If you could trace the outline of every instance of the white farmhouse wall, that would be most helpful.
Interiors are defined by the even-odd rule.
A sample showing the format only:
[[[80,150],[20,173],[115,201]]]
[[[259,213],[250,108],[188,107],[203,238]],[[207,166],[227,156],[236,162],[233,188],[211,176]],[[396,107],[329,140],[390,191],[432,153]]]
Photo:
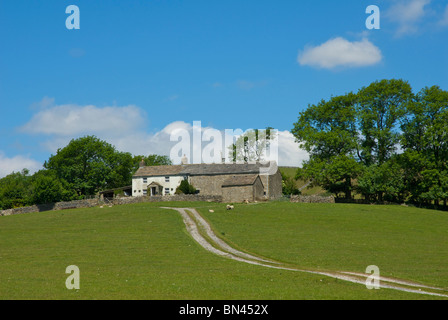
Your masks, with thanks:
[[[155,182],[163,186],[162,195],[167,195],[166,191],[167,187],[169,190],[169,194],[174,195],[177,188],[180,184],[183,179],[184,181],[184,176],[169,176],[169,182],[166,181],[166,177],[164,176],[162,177],[147,177],[147,182],[144,182],[144,177],[133,177],[132,184],[132,196],[136,197],[145,195],[144,192],[151,183]]]

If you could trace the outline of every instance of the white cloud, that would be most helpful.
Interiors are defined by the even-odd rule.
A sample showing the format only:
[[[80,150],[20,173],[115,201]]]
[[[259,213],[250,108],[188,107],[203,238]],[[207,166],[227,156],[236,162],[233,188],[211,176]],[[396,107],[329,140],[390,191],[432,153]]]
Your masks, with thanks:
[[[159,134],[163,133],[169,135],[175,131],[180,129],[189,131],[192,130],[192,125],[188,123],[181,121],[176,121],[169,124],[157,134]]]
[[[267,81],[264,80],[260,81],[253,81],[243,80],[239,80],[235,82],[238,89],[249,91],[253,89],[263,87],[267,85]]]
[[[192,138],[193,132],[193,125],[182,121],[178,121],[169,124],[161,130],[153,134],[142,132],[136,132],[114,137],[102,136],[98,137],[112,144],[119,150],[125,152],[129,152],[134,155],[143,155],[156,154],[169,156],[171,149],[178,143],[170,141],[170,137],[171,133],[178,129],[187,130]],[[278,164],[281,166],[290,166],[297,167],[302,165],[303,161],[308,160],[309,156],[307,152],[299,148],[293,135],[288,131],[278,131],[278,141],[279,145],[278,152]],[[20,172],[25,168],[29,169],[31,174],[41,169],[43,164],[28,157],[20,155],[8,158],[0,150],[0,178],[5,176],[13,172]],[[63,136],[56,136],[44,143],[44,146],[50,151],[55,153],[57,149],[65,147],[69,142],[71,138]],[[202,152],[196,147],[191,150],[191,155],[195,152]],[[201,133],[207,130],[214,129],[210,127],[202,127]],[[202,151],[210,142],[202,142]],[[227,152],[227,147],[222,152]]]
[[[37,112],[30,121],[20,128],[22,132],[34,135],[43,135],[49,138],[40,144],[48,151],[55,154],[59,148],[63,148],[73,139],[85,135],[93,135],[115,146],[119,151],[128,152],[134,155],[143,155],[156,154],[169,156],[173,147],[177,145],[179,141],[170,141],[171,134],[179,130],[184,130],[192,140],[193,134],[200,137],[204,132],[221,134],[223,145],[225,141],[224,131],[201,125],[201,130],[195,130],[194,124],[181,121],[175,121],[166,125],[163,129],[152,132],[144,124],[148,122],[144,111],[136,106],[118,107],[107,107],[101,108],[91,105],[87,106],[69,105],[53,106]],[[303,160],[307,159],[307,153],[300,150],[291,133],[287,131],[279,131],[279,165],[288,166],[299,166]],[[191,139],[190,155],[201,154],[203,149],[211,142],[203,141],[200,146],[194,145]],[[223,148],[224,157],[228,155],[228,148]],[[30,163],[31,168],[36,168],[35,163]],[[239,128],[228,128],[234,130]],[[220,159],[221,155],[216,155]],[[18,158],[15,160],[24,160]]]
[[[279,164],[280,166],[284,166],[301,167],[304,161],[309,160],[309,154],[304,150],[299,148],[299,144],[295,140],[295,138],[290,131],[279,131],[279,148],[278,152]]]
[[[333,69],[339,67],[363,67],[375,65],[382,60],[382,54],[379,48],[374,45],[367,39],[351,42],[341,37],[337,37],[326,42],[318,46],[307,46],[303,51],[299,53],[298,62],[302,65],[309,65],[307,66],[329,69]]]
[[[117,135],[132,131],[142,126],[144,118],[144,112],[136,106],[116,107],[105,107],[101,108],[91,105],[84,106],[74,105],[61,105],[42,110],[35,114],[31,120],[20,129],[22,132],[34,134],[41,134],[63,136],[70,136],[89,133],[98,134]]]
[[[444,26],[448,26],[448,4],[445,9],[444,14],[442,18],[439,23],[440,25]]]
[[[127,134],[119,137],[108,137],[100,136],[99,138],[105,140],[115,146],[118,150],[136,155],[140,155],[157,154],[170,156],[171,150],[179,142],[170,140],[171,134],[178,130],[182,130],[187,133],[190,138],[190,149],[184,152],[189,154],[189,162],[193,164],[193,156],[202,155],[205,147],[212,142],[202,141],[200,146],[193,143],[193,133],[200,137],[207,131],[215,131],[221,134],[223,145],[222,151],[224,156],[228,156],[228,146],[224,146],[225,138],[224,131],[209,127],[194,128],[192,124],[181,121],[177,121],[169,124],[161,130],[154,133],[139,132]],[[280,166],[292,166],[296,167],[301,166],[303,161],[309,159],[308,153],[300,148],[296,142],[294,136],[288,131],[278,131],[278,162]],[[53,150],[63,147],[70,141],[59,138],[51,141],[51,146]],[[230,129],[235,131],[239,128]]]
[[[423,18],[428,12],[425,8],[430,4],[431,0],[404,0],[402,1],[398,1],[387,10],[385,14],[386,18],[398,24],[398,28],[396,34],[399,36],[411,34],[417,32],[419,29],[419,24]]]
[[[21,172],[25,168],[30,170],[30,174],[42,169],[42,164],[30,158],[20,155],[15,156],[11,158],[5,156],[3,152],[0,151],[0,178],[4,177],[14,172]]]
[[[50,107],[54,105],[54,103],[55,99],[50,97],[45,96],[40,102],[34,103],[31,105],[31,109],[34,110],[42,110]]]

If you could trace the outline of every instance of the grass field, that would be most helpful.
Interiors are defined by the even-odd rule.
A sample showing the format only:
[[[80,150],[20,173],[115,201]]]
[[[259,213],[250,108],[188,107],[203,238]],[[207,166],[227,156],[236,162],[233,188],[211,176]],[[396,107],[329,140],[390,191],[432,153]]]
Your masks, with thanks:
[[[279,300],[302,299],[437,299],[441,298],[386,289],[367,290],[365,286],[318,275],[266,268],[227,259],[211,254],[198,245],[187,232],[181,217],[176,211],[158,208],[162,206],[194,207],[210,222],[216,233],[235,248],[304,268],[316,270],[364,272],[367,265],[378,265],[382,275],[402,278],[448,289],[448,214],[443,212],[397,206],[370,206],[338,204],[298,204],[281,202],[237,205],[234,211],[226,211],[224,204],[196,203],[156,203],[60,211],[0,217],[0,299],[192,299],[256,299]],[[81,271],[80,290],[69,290],[65,287],[66,269],[68,265],[77,265]]]

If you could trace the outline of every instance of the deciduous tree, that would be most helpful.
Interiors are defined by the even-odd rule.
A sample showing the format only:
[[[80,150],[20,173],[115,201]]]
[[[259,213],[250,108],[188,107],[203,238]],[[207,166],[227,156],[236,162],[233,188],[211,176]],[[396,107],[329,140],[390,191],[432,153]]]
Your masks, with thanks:
[[[103,189],[110,189],[127,185],[131,183],[133,167],[133,159],[131,154],[117,151],[112,145],[93,136],[88,136],[77,139],[71,140],[67,146],[57,151],[56,155],[52,155],[49,160],[45,163],[44,168],[54,170],[58,178],[67,181],[74,190],[80,195],[92,195]]]

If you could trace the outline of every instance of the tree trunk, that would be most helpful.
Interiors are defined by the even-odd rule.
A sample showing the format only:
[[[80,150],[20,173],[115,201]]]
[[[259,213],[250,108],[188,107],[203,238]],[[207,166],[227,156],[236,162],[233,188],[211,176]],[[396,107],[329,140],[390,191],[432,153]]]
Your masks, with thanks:
[[[365,194],[364,196],[366,201],[369,202],[370,202],[370,194]]]
[[[352,199],[351,190],[351,178],[349,177],[347,178],[346,179],[346,183],[345,198],[346,200],[350,200]]]

